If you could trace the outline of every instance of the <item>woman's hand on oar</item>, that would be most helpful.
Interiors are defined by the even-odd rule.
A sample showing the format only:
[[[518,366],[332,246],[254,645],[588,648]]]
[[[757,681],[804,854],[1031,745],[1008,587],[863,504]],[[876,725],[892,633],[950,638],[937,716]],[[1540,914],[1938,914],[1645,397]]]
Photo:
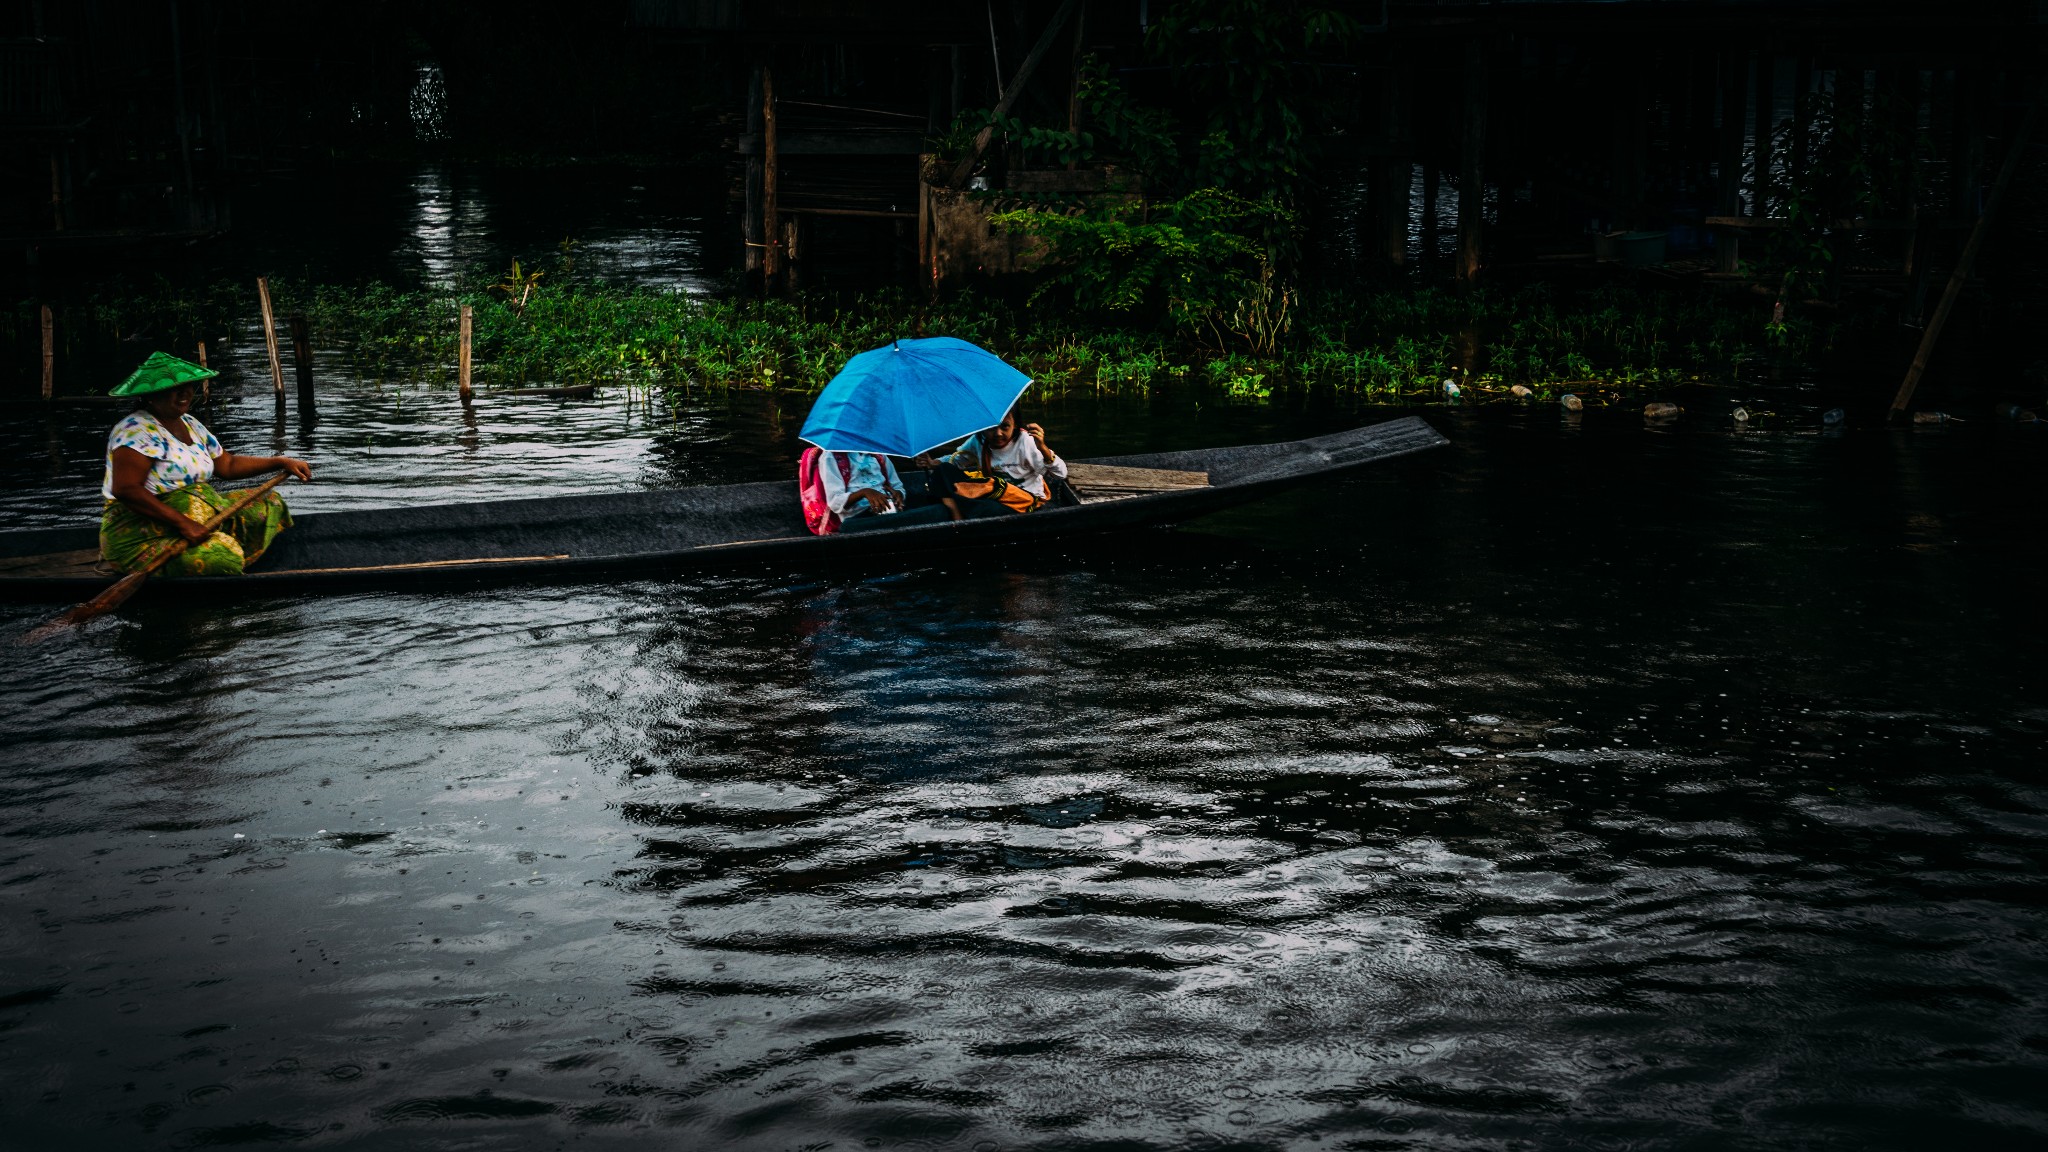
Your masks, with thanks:
[[[34,644],[117,608],[135,593],[153,572],[194,544],[206,539],[231,517],[267,494],[288,476],[281,472],[261,484],[239,495],[228,507],[202,523],[189,521],[193,527],[179,526],[179,538],[158,549],[141,569],[123,577],[98,595],[30,631],[21,640],[21,644]]]

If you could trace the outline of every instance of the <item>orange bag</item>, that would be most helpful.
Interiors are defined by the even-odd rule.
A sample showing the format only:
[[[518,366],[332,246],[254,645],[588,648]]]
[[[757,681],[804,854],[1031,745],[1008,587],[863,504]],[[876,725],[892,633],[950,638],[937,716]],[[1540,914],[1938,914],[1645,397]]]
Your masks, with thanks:
[[[1016,513],[1027,513],[1037,510],[1045,502],[1033,493],[998,476],[963,470],[962,474],[966,479],[953,484],[954,494],[960,499],[991,499]]]

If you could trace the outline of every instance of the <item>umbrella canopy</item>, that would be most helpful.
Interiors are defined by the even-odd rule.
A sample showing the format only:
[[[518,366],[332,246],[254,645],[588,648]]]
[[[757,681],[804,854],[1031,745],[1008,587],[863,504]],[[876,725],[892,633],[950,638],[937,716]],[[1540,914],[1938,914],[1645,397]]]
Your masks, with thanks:
[[[998,424],[1032,381],[989,351],[953,337],[902,340],[852,357],[820,394],[799,437],[824,450],[874,453],[910,457]]]

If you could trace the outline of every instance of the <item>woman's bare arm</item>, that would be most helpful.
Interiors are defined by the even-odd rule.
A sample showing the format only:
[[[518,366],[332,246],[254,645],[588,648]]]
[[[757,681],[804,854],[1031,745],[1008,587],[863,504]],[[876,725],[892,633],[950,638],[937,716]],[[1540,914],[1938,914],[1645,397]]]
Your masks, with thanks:
[[[267,457],[241,456],[225,450],[214,458],[215,475],[224,480],[242,479],[275,470],[282,469],[300,481],[311,481],[311,468],[304,460],[283,456]]]
[[[118,446],[112,453],[112,491],[115,498],[136,512],[166,525],[184,539],[196,543],[209,535],[200,523],[170,507],[154,494],[147,491],[145,481],[152,465],[150,458],[131,448]]]

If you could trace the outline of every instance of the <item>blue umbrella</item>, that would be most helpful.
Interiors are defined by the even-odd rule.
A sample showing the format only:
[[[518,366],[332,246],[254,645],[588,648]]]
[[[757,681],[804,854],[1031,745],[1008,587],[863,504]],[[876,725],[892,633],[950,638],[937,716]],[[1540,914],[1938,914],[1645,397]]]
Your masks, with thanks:
[[[911,457],[998,424],[1032,381],[989,351],[953,337],[902,340],[852,357],[820,394],[799,436],[820,449]]]

